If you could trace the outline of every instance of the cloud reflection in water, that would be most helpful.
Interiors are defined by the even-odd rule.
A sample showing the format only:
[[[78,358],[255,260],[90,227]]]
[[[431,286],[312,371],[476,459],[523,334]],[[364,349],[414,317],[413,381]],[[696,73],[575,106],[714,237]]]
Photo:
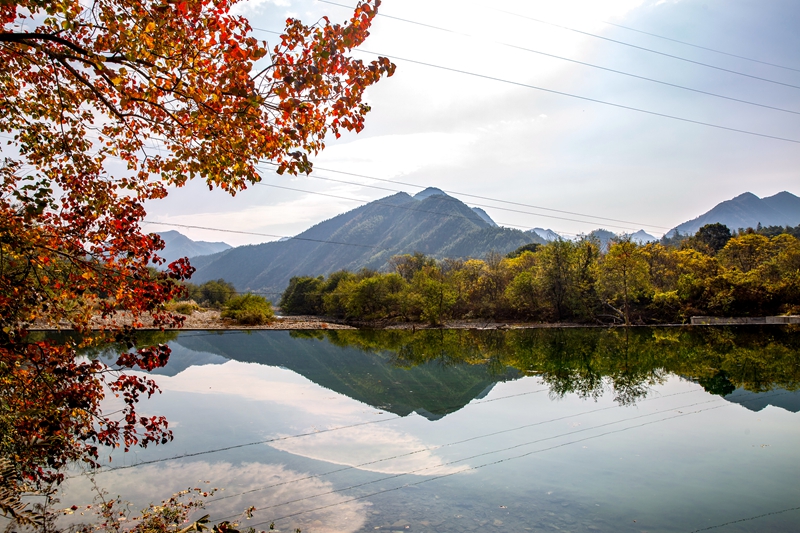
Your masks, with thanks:
[[[267,525],[259,526],[257,530],[266,529],[271,519],[319,507],[327,508],[299,515],[276,524],[282,530],[298,528],[317,533],[348,533],[357,531],[364,526],[369,503],[364,501],[345,502],[353,495],[341,493],[328,494],[289,504],[271,507],[280,503],[323,494],[335,489],[331,483],[316,478],[306,479],[307,473],[293,471],[283,466],[258,463],[245,463],[234,465],[228,462],[209,463],[203,460],[141,467],[137,469],[106,473],[102,478],[103,485],[132,503],[132,511],[137,511],[151,503],[157,503],[178,491],[191,487],[223,489],[208,499],[225,498],[209,502],[205,510],[198,510],[191,518],[196,518],[208,513],[213,521],[232,516],[240,516],[246,508],[253,506],[257,509],[252,520],[242,520],[241,526],[246,528],[250,522],[257,523],[267,521]],[[69,496],[70,502],[90,503],[94,497],[91,484],[85,477],[70,481]],[[285,484],[262,490],[266,485]]]

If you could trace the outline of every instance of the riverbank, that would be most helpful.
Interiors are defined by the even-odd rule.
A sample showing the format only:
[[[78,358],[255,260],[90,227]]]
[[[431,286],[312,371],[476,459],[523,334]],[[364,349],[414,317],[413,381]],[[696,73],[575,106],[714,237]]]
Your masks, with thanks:
[[[516,321],[501,321],[485,319],[446,320],[441,326],[432,326],[426,323],[413,322],[379,321],[346,321],[330,317],[310,316],[277,316],[275,320],[268,324],[251,326],[238,324],[234,320],[222,318],[218,309],[202,309],[194,312],[190,315],[185,315],[184,325],[180,330],[315,330],[323,329],[340,330],[371,329],[400,330],[451,329],[468,329],[489,330],[579,327],[609,327],[605,325],[568,323],[547,323]],[[132,321],[127,313],[121,313],[112,320],[94,317],[91,324],[97,329],[132,325]],[[71,329],[63,324],[60,329],[56,325],[41,322],[35,325],[31,330]],[[143,317],[141,326],[137,329],[150,330],[160,329],[153,326],[152,320],[148,317]]]
[[[561,322],[551,323],[481,319],[448,320],[437,326],[416,322],[399,322],[386,320],[368,321],[346,321],[334,318],[308,315],[300,316],[277,316],[275,320],[268,324],[251,326],[238,324],[234,320],[222,318],[218,309],[202,309],[185,316],[185,322],[181,330],[315,330],[323,329],[340,330],[371,329],[396,330],[457,329],[486,330],[509,330],[513,329],[618,327],[622,324],[594,324]],[[631,326],[650,326],[667,327],[690,326],[749,325],[784,325],[800,323],[800,316],[782,316],[780,317],[754,317],[750,318],[730,317],[692,317],[691,323],[663,324],[635,324]],[[127,314],[123,313],[111,320],[95,317],[91,323],[98,329],[108,327],[131,326],[132,322]],[[144,318],[139,329],[148,330],[160,329],[153,326],[150,318]],[[51,324],[39,323],[30,330],[50,330],[59,329]]]

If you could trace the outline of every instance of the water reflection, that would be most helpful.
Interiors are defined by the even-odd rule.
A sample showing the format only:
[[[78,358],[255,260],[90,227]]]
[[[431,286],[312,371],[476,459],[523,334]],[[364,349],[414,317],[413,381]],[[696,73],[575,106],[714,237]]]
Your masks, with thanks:
[[[800,336],[794,328],[651,328],[617,329],[584,328],[512,330],[508,331],[428,330],[413,332],[396,330],[382,331],[345,330],[296,332],[258,332],[238,335],[182,334],[174,344],[211,356],[289,368],[322,386],[381,409],[403,416],[415,411],[433,420],[459,409],[488,392],[495,383],[518,379],[526,375],[538,375],[550,388],[551,398],[561,398],[572,393],[580,398],[597,399],[609,393],[619,405],[633,405],[672,373],[697,382],[712,394],[727,396],[736,391],[760,393],[777,389],[796,391],[800,386]],[[176,358],[175,368],[185,365]],[[300,344],[292,339],[309,341]]]
[[[502,331],[444,331],[182,332],[169,341],[174,356],[157,380],[165,393],[147,406],[173,422],[177,439],[167,446],[140,451],[134,458],[115,453],[111,468],[128,465],[126,470],[107,469],[97,475],[104,486],[144,503],[209,478],[230,497],[208,504],[213,517],[232,515],[252,505],[258,521],[278,519],[280,530],[327,531],[518,531],[533,530],[604,531],[689,531],[792,507],[798,499],[800,428],[793,412],[800,411],[798,331],[782,328],[590,329]],[[787,513],[758,520],[759,531],[787,531],[798,517]],[[69,502],[82,490],[77,482],[69,487]]]
[[[196,461],[195,462],[142,466],[132,475],[130,471],[112,472],[102,478],[103,484],[124,495],[134,511],[155,500],[152,494],[158,493],[167,479],[172,487],[224,488],[208,499],[207,505],[217,518],[229,517],[233,520],[240,518],[256,496],[260,508],[267,509],[280,503],[280,512],[287,515],[303,512],[294,520],[298,529],[326,533],[348,533],[360,530],[364,525],[369,504],[362,501],[350,501],[345,495],[332,492],[333,487],[331,483],[288,468],[283,465],[252,462],[235,464],[225,461],[218,462]],[[70,500],[86,504],[92,502],[95,496],[92,485],[88,480],[79,479],[68,485]],[[304,512],[309,506],[304,499],[312,499],[315,510]],[[263,486],[270,486],[270,491],[263,490]]]

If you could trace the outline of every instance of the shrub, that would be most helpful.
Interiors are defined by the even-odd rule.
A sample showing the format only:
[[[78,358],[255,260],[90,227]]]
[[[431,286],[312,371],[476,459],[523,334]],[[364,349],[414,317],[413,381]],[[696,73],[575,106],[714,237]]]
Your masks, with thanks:
[[[324,286],[324,278],[321,276],[316,278],[305,276],[303,277],[292,277],[288,286],[282,296],[279,304],[281,309],[284,314],[295,315],[312,315],[321,314],[323,310],[322,301],[322,293]]]
[[[275,318],[271,303],[261,296],[249,293],[231,298],[226,304],[224,310],[220,316],[224,318],[230,318],[241,324],[248,325],[260,325],[272,322]]]
[[[169,309],[183,315],[192,315],[194,311],[201,309],[194,301],[190,300],[188,301],[181,301],[175,302],[168,306]]]
[[[236,294],[236,290],[233,284],[222,279],[207,281],[199,286],[191,283],[186,283],[187,290],[189,298],[204,305],[217,308],[223,307],[227,301]]]

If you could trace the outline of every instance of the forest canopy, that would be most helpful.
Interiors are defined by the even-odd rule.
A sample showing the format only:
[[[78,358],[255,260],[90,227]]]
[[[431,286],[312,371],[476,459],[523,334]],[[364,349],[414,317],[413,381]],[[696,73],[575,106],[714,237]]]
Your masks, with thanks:
[[[800,312],[800,240],[786,232],[769,237],[750,230],[733,236],[725,226],[708,228],[676,247],[655,243],[642,245],[625,238],[613,242],[604,254],[591,239],[558,240],[534,248],[515,251],[505,257],[490,254],[486,259],[436,261],[421,254],[398,256],[389,261],[393,272],[336,272],[325,278],[293,277],[279,304],[286,314],[322,314],[346,319],[416,321],[438,325],[449,319],[486,319],[555,322],[646,324],[687,322],[691,316],[759,316]]]

